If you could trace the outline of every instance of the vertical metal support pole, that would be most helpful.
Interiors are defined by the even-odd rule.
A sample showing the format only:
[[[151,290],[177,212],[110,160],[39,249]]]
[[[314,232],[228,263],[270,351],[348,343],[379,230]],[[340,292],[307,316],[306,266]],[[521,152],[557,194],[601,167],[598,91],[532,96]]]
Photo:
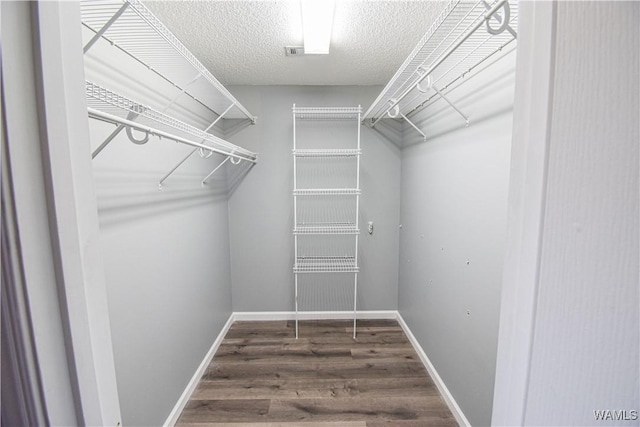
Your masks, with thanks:
[[[355,341],[356,337],[356,328],[357,310],[356,306],[357,296],[357,292],[358,272],[354,273],[354,309],[353,330],[353,338]]]
[[[357,279],[358,273],[354,272],[354,308],[353,331],[353,339],[356,340],[356,330],[357,308]],[[356,123],[357,127],[357,148],[359,153],[360,147],[361,106],[359,104],[359,110]],[[356,179],[356,188],[360,191],[360,153],[356,157],[357,170]],[[359,231],[359,201],[360,195],[356,194],[356,211],[355,226]],[[357,268],[358,265],[358,245],[359,235],[355,234],[355,254],[354,263]]]
[[[129,5],[126,1],[121,7],[105,24],[92,38],[83,48],[83,54],[85,54],[103,35],[114,22],[122,15]]]
[[[296,272],[294,273],[295,279],[295,338],[297,339],[299,338],[298,319],[298,273]]]
[[[296,147],[296,123],[295,104],[293,104],[293,155],[293,187],[294,217],[294,230],[297,226],[297,198],[295,191],[297,188],[297,176],[296,169],[297,161],[295,153]],[[294,271],[295,289],[294,293],[295,305],[295,329],[296,339],[298,339],[298,272]],[[298,236],[294,232],[294,269],[298,261]]]

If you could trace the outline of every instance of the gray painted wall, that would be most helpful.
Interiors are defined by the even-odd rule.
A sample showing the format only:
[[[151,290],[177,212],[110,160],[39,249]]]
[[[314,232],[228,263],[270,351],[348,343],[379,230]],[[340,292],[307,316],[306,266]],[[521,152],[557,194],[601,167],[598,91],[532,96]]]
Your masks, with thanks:
[[[162,192],[158,188],[158,181],[193,149],[188,146],[152,137],[146,145],[132,144],[123,132],[92,161],[99,216],[118,388],[124,425],[161,425],[168,416],[231,313],[231,280],[228,223],[228,187],[225,173],[219,170],[204,187],[199,183],[223,159],[217,155],[205,160],[195,154],[165,181]],[[115,49],[102,43],[95,46],[92,56],[86,58],[86,74],[90,79],[161,110],[172,100],[175,90],[142,70]],[[167,112],[204,129],[215,117],[211,113],[189,104],[184,96]],[[113,130],[115,126],[90,119],[91,145],[94,150]]]
[[[259,161],[233,193],[229,201],[230,233],[234,311],[290,311],[294,309],[292,264],[293,260],[293,199],[291,192],[293,187],[292,138],[292,105],[305,106],[368,106],[379,92],[380,87],[347,87],[240,86],[229,88],[247,108],[260,117],[257,124],[231,137],[229,141],[260,152]],[[361,126],[361,145],[363,152],[361,159],[361,195],[360,224],[374,221],[375,231],[373,235],[367,234],[362,224],[359,252],[362,271],[359,277],[358,307],[363,310],[393,310],[397,308],[397,282],[400,161],[400,150],[394,141],[399,141],[399,132],[383,128],[385,134]],[[315,309],[331,310],[336,308],[329,305]]]
[[[402,158],[400,258],[399,283],[399,310],[453,396],[472,425],[490,425],[497,341],[503,255],[506,229],[507,199],[514,80],[515,51],[511,51],[482,70],[466,77],[450,94],[450,99],[470,117],[471,124],[465,129],[463,119],[442,100],[437,101],[416,115],[415,122],[428,136],[426,143],[408,124],[404,127]]]
[[[547,186],[541,242],[539,280],[525,420],[525,425],[639,425],[640,331],[639,268],[639,146],[640,89],[638,78],[640,71],[640,39],[636,25],[640,17],[640,4],[635,2],[561,3],[557,4],[555,67],[549,143]],[[594,410],[626,411],[627,421],[603,421],[595,419]]]

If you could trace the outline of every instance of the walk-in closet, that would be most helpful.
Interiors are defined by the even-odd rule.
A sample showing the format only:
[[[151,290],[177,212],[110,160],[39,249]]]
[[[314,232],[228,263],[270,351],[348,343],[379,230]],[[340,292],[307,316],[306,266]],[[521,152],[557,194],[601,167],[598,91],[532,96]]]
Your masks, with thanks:
[[[640,395],[640,156],[640,3],[634,1],[384,0],[81,0],[77,1],[0,1],[2,113],[2,425],[351,427],[623,425],[639,427]]]

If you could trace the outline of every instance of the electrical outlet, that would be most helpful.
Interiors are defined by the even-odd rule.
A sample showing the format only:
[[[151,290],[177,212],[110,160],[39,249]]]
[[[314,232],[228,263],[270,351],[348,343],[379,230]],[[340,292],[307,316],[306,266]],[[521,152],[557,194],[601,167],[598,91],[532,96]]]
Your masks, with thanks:
[[[373,221],[369,221],[368,224],[368,232],[371,236],[373,233],[374,228],[373,224]]]

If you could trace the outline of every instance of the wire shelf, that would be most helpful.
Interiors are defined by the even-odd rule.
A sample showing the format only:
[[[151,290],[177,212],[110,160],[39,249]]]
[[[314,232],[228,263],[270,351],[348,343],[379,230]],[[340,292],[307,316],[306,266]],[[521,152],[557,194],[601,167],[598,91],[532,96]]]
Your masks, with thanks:
[[[361,190],[354,188],[327,188],[319,189],[297,189],[293,190],[293,196],[332,196],[353,195],[357,195],[361,194]]]
[[[293,111],[295,115],[296,119],[303,120],[360,120],[361,107],[293,107]]]
[[[316,257],[310,256],[305,257],[297,257],[293,269],[294,273],[319,273],[342,272],[358,272],[359,270],[354,257],[346,256],[347,257],[333,256],[320,256]]]
[[[354,223],[315,223],[313,224],[299,224],[294,228],[293,233],[296,235],[354,235],[359,234],[359,230]]]
[[[147,125],[153,129],[172,134],[191,140],[195,143],[209,145],[227,154],[231,154],[235,157],[240,157],[253,162],[257,160],[257,154],[215,136],[137,102],[122,95],[118,94],[92,82],[86,81],[86,94],[88,107],[118,118],[129,121],[134,116],[137,125]]]
[[[303,157],[325,158],[332,157],[353,157],[361,155],[361,149],[293,149],[293,155],[300,158]]]
[[[342,224],[355,224],[357,212],[357,198],[351,195],[341,196],[325,196],[303,197],[296,197],[296,221],[294,227],[313,225]]]
[[[185,74],[202,77],[214,88],[218,96],[211,100],[207,100],[206,104],[219,115],[233,103],[233,108],[224,116],[228,118],[246,118],[254,122],[255,118],[195,57],[140,0],[81,0],[81,20],[83,25],[94,33],[125,53],[199,102],[204,102],[196,96],[198,91],[190,89],[187,84],[183,83]]]
[[[496,0],[490,5],[482,0],[451,0],[411,53],[366,112],[363,118],[372,123],[386,117],[391,110],[394,117],[402,118],[400,114],[395,114],[393,106],[398,105],[398,112],[407,116],[422,104],[427,96],[432,97],[435,91],[427,86],[425,78],[427,74],[432,85],[443,93],[455,82],[486,60],[516,40],[516,34],[511,30],[517,28],[518,17],[517,1]],[[497,7],[497,12],[488,19],[493,33],[496,27],[501,27],[501,21],[509,10],[509,25],[498,34],[491,34],[485,28],[486,16],[490,7]]]
[[[305,156],[296,158],[296,189],[328,189],[357,188],[358,184],[356,165],[358,157],[353,156],[309,157]]]

